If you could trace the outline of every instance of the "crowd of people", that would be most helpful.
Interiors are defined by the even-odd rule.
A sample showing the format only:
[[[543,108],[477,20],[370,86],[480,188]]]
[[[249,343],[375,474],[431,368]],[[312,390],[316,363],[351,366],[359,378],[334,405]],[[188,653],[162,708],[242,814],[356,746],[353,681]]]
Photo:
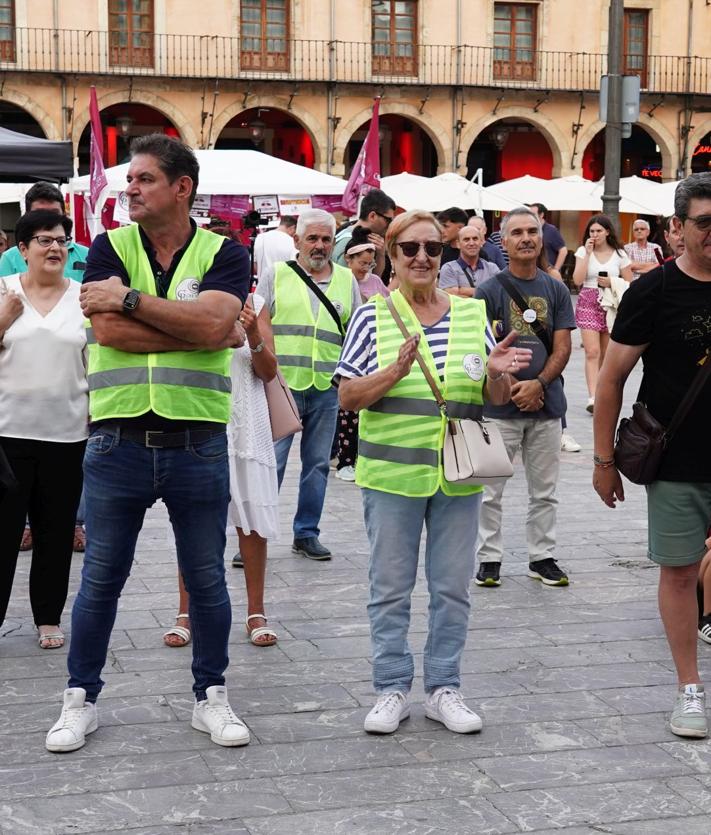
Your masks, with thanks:
[[[232,609],[224,576],[227,525],[236,528],[240,548],[231,565],[243,568],[247,598],[246,635],[257,648],[279,642],[265,614],[267,547],[279,534],[279,494],[295,434],[272,440],[269,390],[280,371],[300,420],[298,494],[291,551],[311,561],[332,559],[319,530],[331,463],[339,479],[359,485],[370,552],[368,613],[376,700],[363,725],[369,733],[393,733],[410,713],[409,694],[416,670],[407,635],[423,530],[430,619],[423,658],[426,716],[456,733],[476,733],[483,725],[460,691],[460,665],[470,613],[470,585],[501,586],[503,480],[481,484],[445,479],[442,447],[452,419],[486,422],[498,432],[512,464],[520,450],[529,497],[525,513],[529,577],[553,588],[571,582],[555,557],[558,474],[562,453],[581,449],[565,431],[567,405],[563,379],[576,327],[581,331],[589,402],[595,429],[594,487],[610,508],[625,497],[613,450],[624,382],[641,356],[644,366],[641,398],[662,423],[668,422],[711,345],[711,175],[693,175],[678,186],[674,216],[666,226],[667,258],[649,239],[650,225],[639,217],[626,247],[606,215],[590,217],[568,279],[580,289],[575,307],[561,274],[569,252],[542,203],[512,209],[490,237],[484,220],[454,207],[444,212],[398,211],[392,198],[375,188],[362,199],[357,220],[337,231],[334,215],[311,208],[255,239],[256,289],[249,253],[230,236],[197,226],[189,212],[200,182],[196,155],[178,140],[157,133],[133,140],[126,189],[131,224],[97,235],[88,252],[73,241],[60,192],[47,183],[33,187],[15,233],[16,245],[0,258],[0,423],[0,624],[7,614],[22,537],[31,536],[30,602],[41,648],[59,648],[73,551],[85,546],[80,585],[72,608],[67,685],[59,718],[46,737],[49,752],[76,751],[98,727],[97,703],[120,594],[129,575],[146,511],[160,498],[167,508],[177,549],[176,622],[162,637],[168,648],[192,647],[193,727],[224,747],[249,744],[249,729],[231,708],[225,683]],[[711,464],[696,442],[711,395],[702,392],[684,430],[670,442],[658,479],[648,486],[650,558],[660,565],[660,609],[680,682],[670,726],[679,736],[706,736],[704,693],[696,662],[696,636],[711,643],[711,555],[702,562],[711,514]]]

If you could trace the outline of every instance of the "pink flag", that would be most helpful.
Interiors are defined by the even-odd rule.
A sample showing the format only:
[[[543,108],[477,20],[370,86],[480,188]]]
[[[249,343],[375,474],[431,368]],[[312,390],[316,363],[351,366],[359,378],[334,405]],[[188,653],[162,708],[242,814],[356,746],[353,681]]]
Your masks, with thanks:
[[[357,211],[360,198],[373,188],[378,188],[380,184],[380,150],[379,127],[379,113],[380,97],[376,97],[374,101],[373,112],[368,133],[359,154],[352,171],[342,199],[342,206],[345,213],[353,214]]]
[[[90,197],[89,201],[92,212],[94,212],[101,193],[108,184],[103,161],[103,135],[98,106],[95,86],[90,87],[90,123],[91,127],[90,134]]]

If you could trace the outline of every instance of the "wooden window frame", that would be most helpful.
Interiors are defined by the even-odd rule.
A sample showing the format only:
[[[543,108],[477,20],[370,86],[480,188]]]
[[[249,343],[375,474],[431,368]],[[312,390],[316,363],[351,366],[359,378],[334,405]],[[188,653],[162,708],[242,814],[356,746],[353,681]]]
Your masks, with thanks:
[[[375,9],[371,0],[371,11],[372,71],[374,75],[418,76],[418,50],[419,14],[419,3],[415,0],[409,0],[412,4],[413,14],[407,16],[412,18],[411,30],[412,34],[411,48],[412,54],[408,56],[400,56],[396,54],[398,47],[402,46],[403,42],[398,42],[396,36],[397,29],[396,25],[395,0],[385,0],[390,4],[389,13],[390,20],[389,29],[389,39],[385,41],[376,41],[375,33],[377,28],[375,24]],[[387,55],[376,54],[376,46],[387,46]]]
[[[649,34],[651,17],[649,9],[639,8],[624,8],[624,15],[623,38],[623,74],[628,75],[639,75],[641,88],[647,88],[648,84],[649,50]],[[636,53],[632,54],[629,50],[630,18],[633,15],[639,15],[643,16],[645,21],[644,32],[644,49],[642,54]],[[641,59],[642,63],[641,67],[632,67],[629,58]]]
[[[16,28],[15,0],[7,0],[7,6],[10,10],[10,20],[9,24],[2,24],[3,28],[9,28],[12,36],[8,39],[0,39],[0,61],[7,62],[15,62],[16,58],[16,43],[15,45]]]
[[[253,36],[245,36],[240,30],[240,69],[245,70],[278,71],[288,71],[290,66],[291,7],[291,0],[284,0],[285,20],[285,34],[283,39],[285,44],[285,50],[281,52],[271,51],[268,48],[270,40],[281,40],[281,38],[271,38],[267,35],[266,28],[268,24],[268,11],[270,4],[274,5],[278,0],[260,0],[261,9],[260,34],[261,47],[259,51],[247,49],[243,46],[245,40],[253,40]],[[243,18],[243,0],[240,0],[240,23]]]
[[[109,65],[114,66],[141,67],[152,68],[154,64],[155,10],[153,0],[149,0],[149,29],[134,32],[132,25],[133,12],[129,10],[125,13],[114,9],[115,0],[109,0],[108,5],[109,33]],[[114,24],[114,20],[121,14],[125,14],[128,20],[128,27],[125,32],[127,40],[127,45],[123,46],[118,42],[118,38],[124,31]],[[146,34],[148,46],[134,46],[133,42],[135,34]]]
[[[508,33],[509,37],[509,47],[500,47],[494,46],[493,57],[493,79],[498,80],[530,81],[535,79],[537,75],[539,9],[538,3],[508,2],[494,2],[494,34],[506,34],[496,32],[497,19],[496,15],[497,7],[506,6],[512,8],[511,27]],[[529,50],[533,56],[531,61],[518,61],[516,55],[518,48],[516,44],[516,21],[515,12],[519,9],[532,9],[532,45]],[[511,58],[504,60],[496,57],[497,49],[508,49]]]

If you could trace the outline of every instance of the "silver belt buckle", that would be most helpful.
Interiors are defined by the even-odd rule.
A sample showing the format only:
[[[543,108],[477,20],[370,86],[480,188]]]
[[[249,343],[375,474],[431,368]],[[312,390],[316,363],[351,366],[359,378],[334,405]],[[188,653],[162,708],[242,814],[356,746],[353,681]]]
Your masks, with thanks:
[[[155,431],[145,431],[145,446],[148,448],[161,448],[160,444],[155,444],[151,443],[151,437],[149,436],[156,435],[160,436],[164,433]]]

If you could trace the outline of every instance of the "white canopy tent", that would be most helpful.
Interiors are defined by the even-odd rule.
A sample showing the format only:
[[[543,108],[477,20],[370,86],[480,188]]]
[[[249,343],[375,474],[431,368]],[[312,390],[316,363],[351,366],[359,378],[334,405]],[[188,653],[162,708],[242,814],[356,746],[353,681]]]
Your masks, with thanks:
[[[397,175],[388,176],[381,179],[381,188],[403,209],[424,209],[432,211],[439,211],[455,206],[463,209],[478,210],[507,211],[518,204],[514,201],[491,194],[488,189],[483,188],[477,183],[455,173],[447,173],[431,178],[424,177],[404,172]]]
[[[26,191],[31,187],[32,183],[0,183],[0,204],[19,203],[23,202]]]
[[[345,180],[252,150],[196,150],[196,155],[200,165],[198,194],[205,195],[342,195],[346,185]],[[124,191],[129,163],[105,169],[111,195]],[[77,193],[87,193],[89,189],[89,175],[70,179],[70,189]]]
[[[578,176],[569,176],[550,180],[524,175],[524,176],[487,187],[487,192],[515,201],[517,205],[539,202],[545,205],[549,210],[568,211],[601,211],[601,199],[594,194],[595,183]]]
[[[660,184],[635,176],[620,178],[620,192],[621,196],[620,211],[639,214],[668,216],[674,213],[674,195],[678,182],[671,182]],[[604,190],[604,178],[595,185],[595,193],[601,196]]]

